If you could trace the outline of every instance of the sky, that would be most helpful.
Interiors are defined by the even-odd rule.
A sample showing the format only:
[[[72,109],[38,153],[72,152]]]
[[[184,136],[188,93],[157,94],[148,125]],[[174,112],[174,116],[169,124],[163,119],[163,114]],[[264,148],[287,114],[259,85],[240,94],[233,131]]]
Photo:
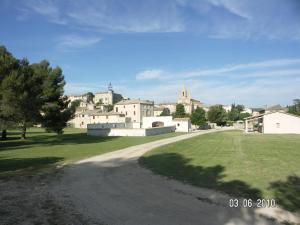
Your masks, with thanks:
[[[113,85],[114,91],[127,97],[153,100],[157,103],[166,102],[175,102],[179,91],[185,85],[191,93],[192,98],[197,99],[208,105],[217,104],[243,104],[250,107],[270,106],[276,104],[286,105],[292,104],[292,100],[300,97],[300,0],[142,0],[0,0],[0,45],[4,45],[15,56],[19,58],[27,57],[32,63],[47,59],[53,67],[58,66],[62,68],[66,81],[65,94],[80,94],[90,91],[94,92],[105,91],[109,82]]]

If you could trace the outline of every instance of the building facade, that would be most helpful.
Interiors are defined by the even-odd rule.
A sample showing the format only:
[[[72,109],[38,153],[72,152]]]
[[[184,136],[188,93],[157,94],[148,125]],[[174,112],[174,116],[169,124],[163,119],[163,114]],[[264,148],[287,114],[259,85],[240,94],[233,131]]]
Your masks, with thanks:
[[[104,113],[100,111],[96,110],[82,110],[80,111],[76,111],[75,117],[71,120],[68,122],[71,124],[76,128],[87,128],[87,124],[99,124],[97,123],[106,124],[113,124],[126,123],[126,119],[124,114],[112,112]]]
[[[185,88],[187,87],[183,87],[183,89],[179,92],[178,96],[177,103],[162,103],[158,105],[161,107],[167,108],[169,109],[171,114],[175,112],[176,110],[176,106],[177,104],[181,104],[184,106],[185,110],[186,113],[190,114],[198,107],[204,108],[204,104],[201,101],[191,98],[190,92]]]
[[[112,105],[122,100],[123,98],[121,94],[114,93],[114,91],[113,90],[109,90],[105,92],[101,92],[95,93],[94,99],[93,100],[95,104]]]
[[[115,104],[114,107],[114,112],[124,114],[126,118],[130,118],[131,122],[136,125],[137,127],[139,123],[139,127],[141,126],[143,117],[147,117],[155,115],[154,114],[154,103],[153,101],[143,100],[137,100],[133,99],[131,100],[122,100]]]

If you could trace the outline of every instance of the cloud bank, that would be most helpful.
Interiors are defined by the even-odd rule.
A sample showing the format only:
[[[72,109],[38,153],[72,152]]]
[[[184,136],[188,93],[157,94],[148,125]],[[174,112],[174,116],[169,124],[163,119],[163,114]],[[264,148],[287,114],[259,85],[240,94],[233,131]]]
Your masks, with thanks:
[[[153,33],[176,32],[190,32],[213,38],[230,38],[255,39],[260,38],[298,40],[300,39],[300,15],[299,17],[300,3],[296,0],[263,0],[259,1],[247,0],[242,1],[238,0],[163,0],[128,1],[108,0],[80,0],[74,1],[68,0],[64,1],[56,0],[25,0],[18,6],[20,14],[25,13],[27,18],[30,11],[33,15],[39,15],[45,18],[49,22],[82,30],[105,33]]]

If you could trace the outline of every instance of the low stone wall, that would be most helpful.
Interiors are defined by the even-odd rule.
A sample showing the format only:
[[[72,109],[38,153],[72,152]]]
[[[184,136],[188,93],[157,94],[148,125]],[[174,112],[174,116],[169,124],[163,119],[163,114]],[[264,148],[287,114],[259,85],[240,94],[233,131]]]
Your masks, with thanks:
[[[175,131],[175,126],[167,126],[169,127],[164,127],[148,128],[144,129],[142,128],[136,129],[116,128],[88,128],[87,130],[87,134],[93,136],[103,136],[101,137],[110,136],[149,136],[162,134],[166,133],[170,133]]]
[[[146,128],[145,131],[145,136],[150,136],[159,134],[168,133],[175,132],[175,126],[165,126],[167,127],[162,127]]]
[[[118,128],[125,128],[125,123],[99,123],[97,124],[87,124],[87,129],[103,129]]]

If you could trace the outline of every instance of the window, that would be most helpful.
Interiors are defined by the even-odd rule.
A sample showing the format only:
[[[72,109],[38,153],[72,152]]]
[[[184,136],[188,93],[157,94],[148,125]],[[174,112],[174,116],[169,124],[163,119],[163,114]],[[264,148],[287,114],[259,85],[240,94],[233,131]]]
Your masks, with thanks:
[[[127,117],[127,110],[125,114],[126,114]]]
[[[136,112],[134,110],[134,115],[136,115]]]
[[[135,104],[134,107],[135,109]]]
[[[108,115],[106,115],[106,119],[108,119]]]
[[[118,112],[118,107],[116,107],[116,112]]]
[[[177,126],[179,127],[180,125],[178,122]]]
[[[95,116],[93,116],[93,119],[95,119]]]
[[[276,127],[279,128],[280,128],[280,123],[276,123]]]
[[[124,107],[125,109],[125,104]]]

